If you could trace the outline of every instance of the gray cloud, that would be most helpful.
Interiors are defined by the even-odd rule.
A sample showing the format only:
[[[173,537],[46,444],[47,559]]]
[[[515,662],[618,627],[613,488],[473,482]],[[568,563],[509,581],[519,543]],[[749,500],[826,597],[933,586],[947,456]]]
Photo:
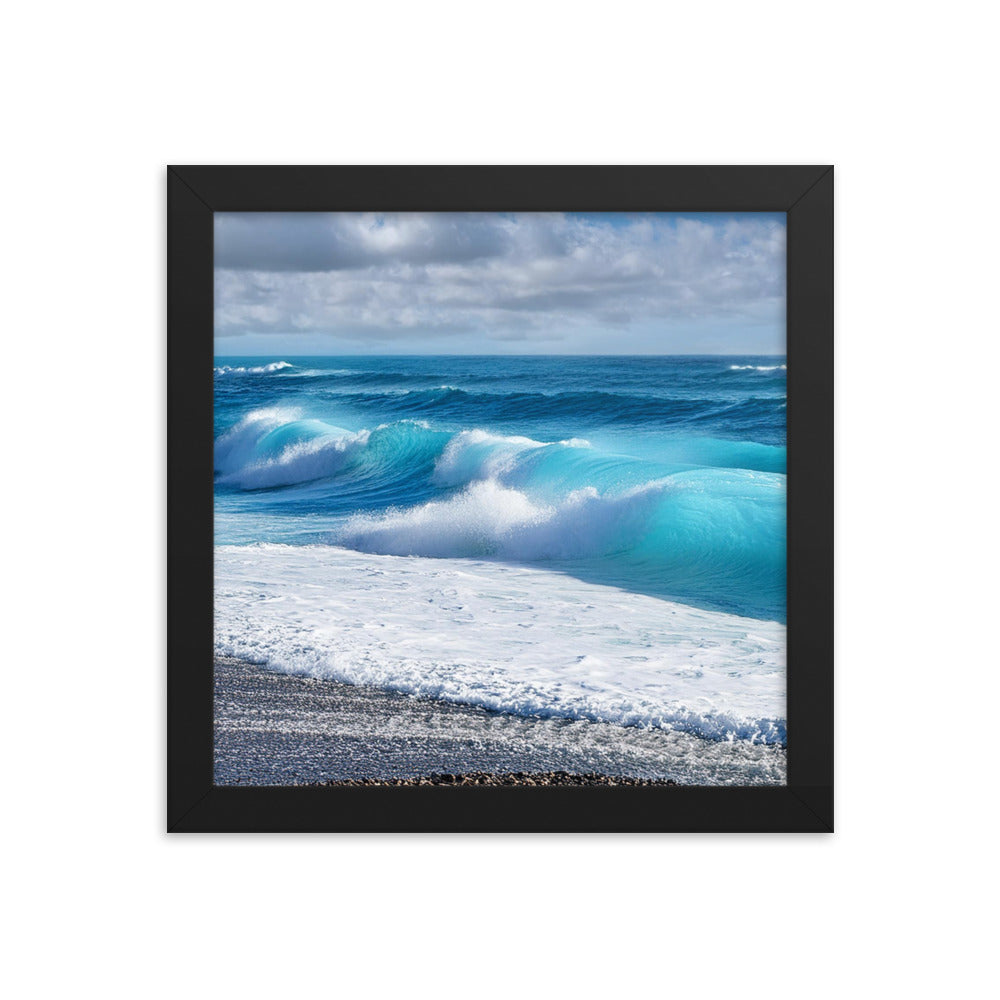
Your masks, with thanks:
[[[785,227],[781,216],[750,214],[707,219],[654,214],[631,217],[474,214],[257,213],[216,215],[216,337],[227,338],[248,335],[320,335],[330,338],[332,352],[338,339],[388,341],[431,337],[480,343],[484,340],[573,339],[600,328],[614,328],[618,334],[674,325],[696,332],[699,325],[749,327],[768,332],[767,350],[780,350],[784,331]]]
[[[507,249],[510,226],[499,225],[496,215],[453,213],[379,215],[368,213],[221,213],[216,216],[215,241],[215,267],[236,270],[320,272],[354,270],[388,262],[420,264],[469,261],[502,254]]]

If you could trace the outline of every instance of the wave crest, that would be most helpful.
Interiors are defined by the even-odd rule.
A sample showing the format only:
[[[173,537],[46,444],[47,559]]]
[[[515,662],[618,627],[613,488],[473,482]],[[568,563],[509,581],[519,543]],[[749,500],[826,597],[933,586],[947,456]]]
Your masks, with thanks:
[[[276,408],[253,411],[215,442],[215,467],[223,482],[244,489],[257,489],[295,484],[330,476],[343,466],[352,451],[368,442],[368,431],[355,433],[315,420],[300,420],[299,411]]]
[[[653,509],[663,493],[671,487],[667,480],[653,482],[617,496],[602,495],[592,485],[573,491],[556,505],[540,504],[518,490],[506,487],[492,478],[475,482],[459,494],[445,501],[433,501],[417,507],[392,510],[381,515],[357,515],[348,521],[338,540],[349,547],[377,554],[416,555],[439,557],[495,557],[517,560],[573,559],[598,555],[633,546],[641,540]]]
[[[215,376],[221,376],[241,374],[268,374],[290,368],[295,367],[287,361],[279,361],[259,366],[241,367],[223,366],[214,368],[214,372]]]
[[[590,443],[582,439],[573,439],[552,443],[538,441],[527,437],[495,435],[481,429],[475,429],[460,432],[451,438],[435,465],[434,478],[438,485],[449,486],[460,485],[481,479],[497,479],[513,472],[524,457],[543,449],[576,448],[591,448]]]

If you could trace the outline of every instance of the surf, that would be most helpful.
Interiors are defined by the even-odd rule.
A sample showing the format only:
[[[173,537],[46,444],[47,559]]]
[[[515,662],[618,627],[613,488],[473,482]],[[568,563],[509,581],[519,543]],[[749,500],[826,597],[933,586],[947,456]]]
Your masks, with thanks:
[[[472,429],[451,433],[422,422],[406,420],[354,431],[282,407],[250,412],[216,440],[216,485],[244,492],[269,491],[268,511],[307,512],[314,520],[314,539],[374,554],[458,558],[551,564],[584,578],[767,617],[782,617],[784,578],[784,476],[763,471],[706,467],[606,452],[579,438],[551,442]],[[289,519],[290,531],[300,532],[298,519]],[[269,540],[284,540],[279,529]],[[728,588],[728,602],[717,595]]]
[[[270,374],[292,368],[291,362],[279,361],[257,366],[221,366],[213,368],[215,377],[233,375],[253,375]]]
[[[220,543],[324,544],[366,553],[531,565],[661,598],[778,622],[785,618],[785,370],[781,358],[436,358],[217,358],[216,401],[215,471],[216,537]]]
[[[479,706],[498,712],[611,723],[620,726],[681,731],[709,740],[786,745],[783,625],[693,608],[575,579],[537,567],[514,567],[482,561],[378,556],[327,546],[258,545],[251,548],[218,546],[215,558],[216,595],[215,648],[218,654],[244,658],[277,670]]]

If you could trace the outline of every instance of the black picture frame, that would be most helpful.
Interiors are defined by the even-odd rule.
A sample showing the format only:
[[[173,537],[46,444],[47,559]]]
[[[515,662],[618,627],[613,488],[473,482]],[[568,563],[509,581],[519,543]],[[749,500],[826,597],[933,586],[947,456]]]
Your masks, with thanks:
[[[172,832],[387,831],[528,831],[827,832],[833,830],[833,168],[829,166],[172,166],[167,169],[168,201],[168,780],[167,827]],[[787,485],[787,635],[788,783],[781,787],[234,787],[213,785],[213,214],[217,211],[562,211],[787,212]]]

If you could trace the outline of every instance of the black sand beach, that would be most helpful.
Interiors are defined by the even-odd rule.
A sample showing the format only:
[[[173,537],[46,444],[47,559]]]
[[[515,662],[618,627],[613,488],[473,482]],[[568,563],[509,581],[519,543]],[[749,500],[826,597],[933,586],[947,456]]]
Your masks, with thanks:
[[[589,783],[624,778],[696,784],[784,784],[786,771],[786,751],[770,746],[708,741],[687,734],[616,726],[588,721],[523,717],[388,691],[278,673],[236,659],[219,657],[215,662],[215,783],[219,785],[282,785],[379,780],[421,779],[435,783]]]

